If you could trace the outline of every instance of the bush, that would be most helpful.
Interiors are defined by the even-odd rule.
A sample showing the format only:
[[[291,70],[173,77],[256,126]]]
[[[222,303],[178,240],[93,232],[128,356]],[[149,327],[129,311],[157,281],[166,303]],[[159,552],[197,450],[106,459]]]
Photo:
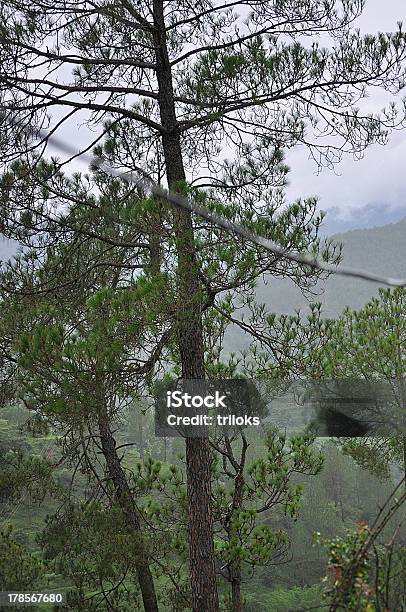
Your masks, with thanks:
[[[297,611],[314,606],[321,606],[323,602],[322,597],[322,589],[317,585],[309,587],[297,587],[287,590],[280,588],[270,591],[266,591],[254,594],[246,593],[246,599],[245,612],[292,612]],[[320,607],[318,612],[322,612],[328,608]]]

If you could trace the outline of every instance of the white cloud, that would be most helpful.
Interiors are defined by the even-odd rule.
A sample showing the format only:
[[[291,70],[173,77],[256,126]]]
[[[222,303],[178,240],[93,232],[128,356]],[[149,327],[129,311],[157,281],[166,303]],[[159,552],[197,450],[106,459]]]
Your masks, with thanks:
[[[394,133],[386,146],[373,145],[366,151],[365,156],[362,160],[356,161],[349,157],[345,158],[334,172],[325,168],[320,174],[316,174],[315,163],[308,159],[308,153],[303,149],[298,149],[289,155],[288,162],[292,169],[288,194],[289,199],[314,195],[319,196],[320,207],[325,210],[335,207],[339,208],[343,217],[348,216],[352,210],[364,207],[368,205],[380,205],[393,209],[404,208],[406,213],[406,184],[404,167],[406,156],[406,136],[403,132]]]
[[[379,206],[386,210],[398,210],[406,215],[406,179],[405,172],[406,146],[406,135],[404,131],[392,133],[387,146],[373,145],[367,150],[363,159],[358,162],[347,156],[336,168],[334,172],[325,169],[317,176],[315,163],[308,159],[308,152],[303,148],[290,152],[287,160],[292,169],[288,194],[289,199],[314,195],[319,196],[320,207],[324,210],[334,209],[335,215],[343,219],[349,219],[359,211],[371,207],[379,213]],[[396,30],[398,21],[406,20],[405,0],[393,0],[387,3],[380,0],[367,0],[365,9],[355,25],[364,33],[386,32]],[[363,109],[370,112],[380,110],[388,100],[383,91],[373,90]]]

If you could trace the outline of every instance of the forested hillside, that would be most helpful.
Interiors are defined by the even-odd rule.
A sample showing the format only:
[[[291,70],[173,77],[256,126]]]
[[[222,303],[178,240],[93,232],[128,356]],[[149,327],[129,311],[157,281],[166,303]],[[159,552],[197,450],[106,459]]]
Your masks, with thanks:
[[[342,258],[342,263],[347,266],[358,268],[386,276],[399,277],[406,277],[406,217],[399,222],[378,227],[365,229],[356,229],[340,234],[334,234],[329,238],[343,245]],[[344,278],[332,275],[324,282],[317,285],[314,289],[314,296],[309,296],[309,301],[316,300],[322,303],[323,315],[327,317],[337,317],[347,306],[354,309],[360,309],[377,291],[380,285],[359,279]],[[288,281],[269,279],[266,287],[260,284],[257,289],[258,299],[268,304],[271,310],[282,313],[292,313],[294,309],[306,307],[307,302],[304,298]]]
[[[315,536],[317,532],[320,539],[343,536],[363,521],[372,522],[393,487],[393,480],[378,478],[362,468],[349,456],[345,456],[333,442],[325,440],[317,444],[326,459],[322,472],[310,480],[299,475],[294,479],[295,485],[304,485],[304,492],[299,520],[289,517],[282,506],[277,506],[265,515],[265,523],[271,522],[273,528],[286,533],[288,539],[273,556],[272,562],[247,573],[244,585],[245,611],[256,612],[290,612],[316,606],[321,610],[327,610],[322,598],[322,580],[326,573],[327,555],[325,549]],[[6,588],[14,570],[21,579],[24,555],[33,555],[30,561],[25,560],[26,568],[31,567],[33,578],[27,584],[39,591],[54,590],[65,593],[77,592],[80,584],[88,584],[87,597],[98,592],[90,587],[92,583],[89,572],[94,573],[102,572],[97,558],[92,556],[95,552],[106,564],[108,555],[113,555],[111,568],[106,567],[107,577],[121,571],[114,531],[100,532],[100,539],[89,524],[84,531],[74,521],[69,527],[51,518],[58,510],[69,488],[73,473],[66,465],[54,469],[51,481],[44,473],[44,479],[30,488],[27,464],[21,471],[21,491],[15,491],[12,498],[7,490],[8,482],[13,482],[13,476],[6,471],[1,455],[11,448],[24,450],[31,459],[54,461],[59,454],[56,436],[38,433],[34,436],[19,431],[19,427],[28,416],[24,409],[0,408],[1,441],[0,446],[0,525],[4,535],[7,526],[12,526],[11,538],[17,548],[4,556],[10,568],[0,581],[0,585]],[[160,457],[161,471],[172,462],[179,469],[183,469],[181,440],[156,439],[150,413],[143,417],[134,407],[121,424],[120,434],[116,436],[117,444],[136,444],[125,455],[125,469],[136,472],[140,461],[152,461],[152,466],[157,466],[153,457]],[[82,475],[77,480],[73,493],[76,505],[86,498],[86,476]],[[129,592],[128,602],[124,596],[118,599],[121,610],[134,609],[133,584],[130,578],[124,584]],[[263,439],[250,439],[250,462],[260,457]],[[104,530],[108,525],[97,512],[89,507],[87,514],[97,522],[94,528]],[[157,586],[175,602],[174,593],[162,576]],[[85,610],[87,604],[80,602],[80,598],[70,596],[68,610],[72,607]],[[406,539],[404,528],[397,535],[399,542]],[[174,607],[162,605],[160,609],[165,612],[173,611]],[[389,537],[393,528],[392,524],[382,536]],[[46,558],[37,569],[33,562]],[[6,546],[7,539],[0,539],[0,548]],[[50,608],[44,605],[36,608],[45,611]],[[156,523],[162,527],[168,518]],[[149,519],[157,520],[152,511]],[[45,494],[53,487],[53,495]]]
[[[379,285],[358,279],[345,278],[333,275],[312,288],[312,293],[305,295],[295,287],[291,279],[278,279],[267,277],[257,282],[256,293],[258,301],[264,303],[269,311],[284,314],[293,314],[296,309],[300,309],[304,312],[309,312],[309,302],[321,302],[323,317],[338,317],[346,306],[358,310],[377,292]],[[356,229],[330,236],[333,241],[343,245],[342,256],[342,264],[391,277],[406,277],[406,218],[398,222],[378,227],[363,229]],[[250,342],[242,331],[234,327],[227,332],[227,350],[240,350]]]

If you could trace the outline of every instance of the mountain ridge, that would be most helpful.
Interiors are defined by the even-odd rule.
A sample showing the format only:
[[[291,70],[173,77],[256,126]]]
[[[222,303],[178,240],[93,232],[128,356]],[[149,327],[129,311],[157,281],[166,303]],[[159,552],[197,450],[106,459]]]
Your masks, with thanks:
[[[281,279],[273,278],[269,275],[263,280],[259,281],[256,290],[257,301],[266,304],[268,311],[280,314],[293,314],[297,309],[304,313],[309,312],[309,303],[322,302],[322,316],[326,318],[334,318],[340,315],[344,308],[359,309],[377,293],[380,285],[376,283],[332,274],[324,281],[318,283],[314,289],[315,294],[307,297],[298,289],[290,279]],[[406,277],[406,216],[400,221],[370,228],[354,229],[330,235],[328,238],[343,245],[342,265],[358,268],[385,276],[398,277]],[[237,351],[246,348],[250,340],[237,326],[229,329],[225,339],[225,351]]]

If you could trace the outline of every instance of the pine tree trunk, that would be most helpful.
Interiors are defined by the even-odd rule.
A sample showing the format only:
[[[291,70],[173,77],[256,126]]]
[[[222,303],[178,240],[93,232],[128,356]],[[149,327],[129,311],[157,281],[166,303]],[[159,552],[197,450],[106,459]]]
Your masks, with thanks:
[[[231,584],[232,606],[233,612],[242,612],[243,608],[242,602],[241,587],[242,572],[241,571],[241,563],[239,560],[235,560],[232,564],[230,569],[231,573]],[[234,483],[233,506],[233,514],[241,508],[242,503],[244,482],[243,471],[244,464],[242,464],[239,471],[236,475]],[[230,534],[230,539],[234,537],[233,528],[231,525]]]
[[[118,503],[128,519],[128,523],[133,532],[138,544],[138,555],[135,561],[136,565],[136,573],[141,592],[145,612],[159,612],[155,588],[152,575],[149,566],[144,544],[142,531],[138,514],[133,502],[131,493],[125,473],[121,465],[116,449],[116,444],[109,425],[106,412],[105,411],[99,415],[99,431],[101,439],[101,444],[109,475],[113,483]]]
[[[237,572],[235,576],[232,577],[231,585],[232,587],[232,608],[233,612],[242,612],[243,610],[242,604],[241,587],[241,573]]]
[[[214,559],[212,503],[211,498],[211,452],[208,438],[187,438],[186,445],[188,507],[189,557],[193,612],[217,612],[219,608]],[[203,379],[205,374],[204,369],[204,349],[202,327],[200,282],[191,215],[188,211],[174,210],[173,217],[178,263],[178,292],[177,339],[182,369],[182,378],[187,379]],[[154,41],[156,49],[157,76],[159,93],[158,99],[162,124],[166,131],[162,137],[167,179],[169,187],[175,191],[180,182],[185,180],[180,138],[173,97],[172,76],[167,47],[162,0],[153,0],[154,24]]]

